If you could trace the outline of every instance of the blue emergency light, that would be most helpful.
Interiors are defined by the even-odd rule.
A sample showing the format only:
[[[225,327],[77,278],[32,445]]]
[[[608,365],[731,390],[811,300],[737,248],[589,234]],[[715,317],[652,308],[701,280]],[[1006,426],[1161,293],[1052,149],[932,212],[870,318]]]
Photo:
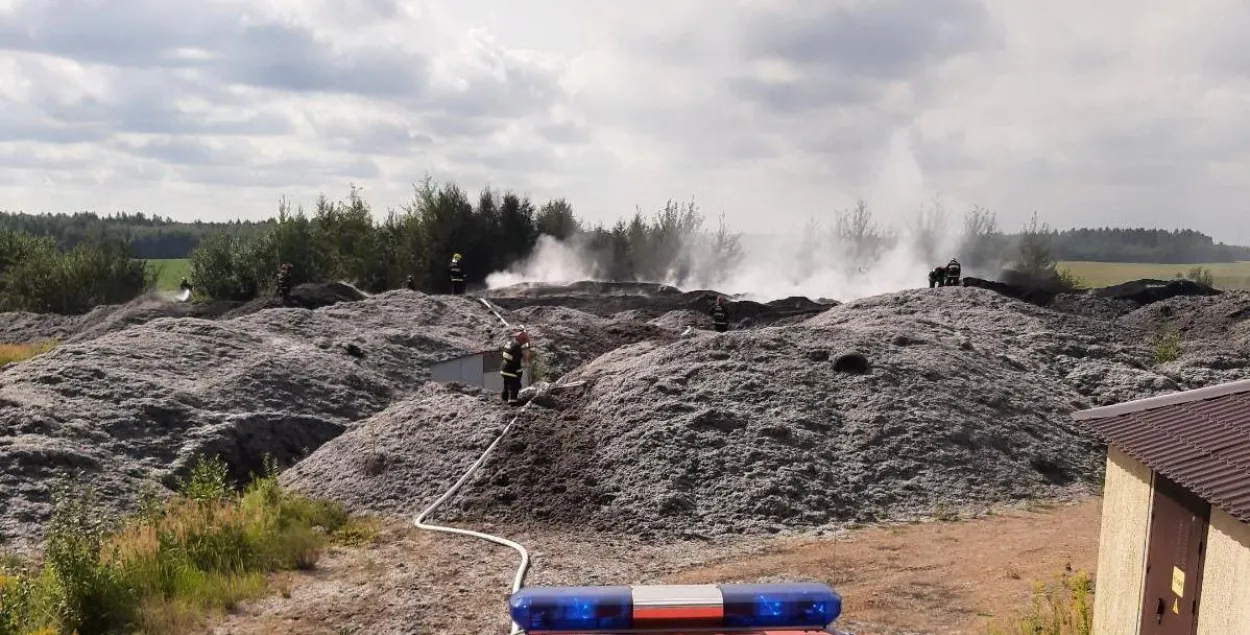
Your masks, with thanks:
[[[640,632],[686,628],[699,630],[738,631],[767,629],[822,629],[833,623],[841,613],[841,597],[826,585],[813,583],[791,584],[654,585],[644,586],[533,587],[520,590],[509,598],[511,618],[525,633],[601,633]]]

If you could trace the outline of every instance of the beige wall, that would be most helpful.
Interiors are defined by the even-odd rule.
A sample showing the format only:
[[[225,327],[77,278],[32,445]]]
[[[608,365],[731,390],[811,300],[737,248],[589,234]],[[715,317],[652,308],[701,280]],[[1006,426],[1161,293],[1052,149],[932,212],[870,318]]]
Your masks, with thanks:
[[[1245,635],[1250,632],[1250,526],[1213,506],[1204,562],[1197,631],[1198,635]]]
[[[1096,575],[1096,588],[1093,630],[1094,635],[1137,635],[1142,606],[1143,581],[1153,493],[1152,484],[1153,473],[1149,468],[1116,448],[1110,447],[1108,454],[1101,517],[1100,545]],[[1237,635],[1244,635],[1249,632],[1243,630]]]

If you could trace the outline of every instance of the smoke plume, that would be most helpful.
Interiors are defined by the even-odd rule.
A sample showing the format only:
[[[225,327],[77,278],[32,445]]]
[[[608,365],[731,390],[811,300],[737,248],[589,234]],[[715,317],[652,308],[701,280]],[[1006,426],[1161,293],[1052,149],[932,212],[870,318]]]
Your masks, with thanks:
[[[958,255],[966,276],[997,270],[999,250],[992,244],[998,233],[992,214],[978,209],[960,217],[952,215],[936,200],[926,201],[924,179],[905,132],[895,133],[872,190],[881,193],[871,205],[862,201],[850,209],[837,211],[781,234],[736,236],[723,227],[709,231],[690,209],[670,205],[647,227],[638,221],[618,224],[615,228],[576,234],[563,241],[542,235],[529,258],[486,279],[490,289],[528,282],[563,284],[585,280],[632,280],[668,284],[683,289],[713,289],[745,299],[768,300],[792,296],[846,300],[927,285],[927,272]]]

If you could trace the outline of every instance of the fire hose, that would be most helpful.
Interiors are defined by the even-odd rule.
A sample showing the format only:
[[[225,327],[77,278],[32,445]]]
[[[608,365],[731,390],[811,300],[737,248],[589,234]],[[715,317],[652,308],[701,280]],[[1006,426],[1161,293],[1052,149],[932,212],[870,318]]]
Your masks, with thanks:
[[[540,384],[536,386],[536,392],[517,412],[477,459],[451,487],[414,518],[414,524],[418,529],[464,536],[479,539],[510,548],[518,553],[520,560],[511,589],[511,594],[517,594],[521,589],[530,564],[530,555],[523,545],[505,538],[471,530],[429,524],[425,521],[445,502],[457,493],[473,476],[485,462],[493,451],[534,401],[546,391],[548,385]],[[481,299],[482,303],[502,322],[507,329],[512,327],[488,301]],[[521,635],[526,631],[515,621],[511,621],[510,635]],[[830,625],[823,632],[842,635]],[[805,628],[804,633],[814,632]],[[788,633],[797,633],[797,631],[784,631]],[[840,597],[837,603],[840,609]],[[555,385],[560,385],[562,378]]]
[[[443,503],[451,497],[471,478],[532,402],[523,405],[521,409],[503,429],[481,455],[451,488],[432,503],[414,519],[414,524],[418,529],[467,536],[487,541],[514,549],[520,556],[520,562],[512,586],[512,593],[519,591],[523,583],[525,575],[529,567],[529,555],[525,547],[516,542],[504,538],[470,530],[428,524],[424,521]],[[513,622],[511,635],[516,635],[522,632],[519,626]]]
[[[500,432],[493,441],[453,486],[415,517],[414,524],[418,529],[464,536],[480,539],[513,549],[520,555],[520,562],[513,581],[511,592],[515,593],[520,590],[529,567],[529,553],[521,544],[504,538],[475,531],[429,524],[424,521],[441,505],[457,493],[463,485],[469,481],[512,427],[533,402],[532,399],[523,405],[517,413]],[[482,302],[500,321],[507,329],[512,327],[487,300],[481,298]],[[510,635],[517,635],[522,632],[521,628],[513,621]]]

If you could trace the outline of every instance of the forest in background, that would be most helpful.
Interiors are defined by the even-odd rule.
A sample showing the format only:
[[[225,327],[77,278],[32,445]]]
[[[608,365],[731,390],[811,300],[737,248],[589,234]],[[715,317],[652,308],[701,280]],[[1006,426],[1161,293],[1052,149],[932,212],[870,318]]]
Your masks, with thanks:
[[[405,286],[410,277],[418,290],[442,293],[447,285],[447,264],[453,253],[463,253],[468,282],[472,285],[531,256],[542,236],[575,245],[589,275],[602,280],[716,284],[718,275],[744,264],[743,238],[721,221],[713,227],[693,203],[668,202],[659,210],[593,226],[579,218],[567,200],[556,199],[537,204],[524,194],[487,188],[474,195],[453,183],[440,184],[426,178],[403,208],[378,215],[354,187],[338,202],[322,196],[309,211],[282,200],[276,217],[264,221],[186,222],[140,214],[44,214],[0,213],[0,309],[77,314],[98,305],[124,302],[153,289],[157,281],[146,260],[189,259],[189,275],[198,297],[242,302],[273,291],[275,271],[283,261],[293,264],[293,284],[343,280],[372,293]],[[861,200],[854,208],[832,211],[827,219],[810,223],[803,238],[843,256],[836,259],[849,276],[871,267],[892,250],[903,247],[933,263],[947,259],[942,243],[954,235],[958,243],[953,253],[968,267],[993,270],[1002,267],[1057,276],[1056,261],[1204,264],[1250,260],[1250,249],[1215,242],[1210,236],[1190,230],[1092,228],[1054,231],[1036,216],[1017,233],[1002,232],[993,211],[975,208],[958,217],[939,207],[922,209],[901,231],[877,222],[870,207]],[[805,248],[799,245],[799,265]]]
[[[171,217],[136,213],[99,214],[92,212],[33,214],[18,212],[0,212],[0,229],[53,238],[60,250],[69,250],[83,242],[117,238],[129,246],[131,256],[138,259],[187,259],[206,237],[221,233],[242,237],[261,236],[279,221],[277,216],[261,221],[195,222],[175,221]],[[1250,260],[1250,246],[1238,246],[1217,242],[1209,235],[1189,229],[1123,228],[1102,227],[1051,230],[1050,242],[1053,255],[1057,260],[1132,263],[1190,264],[1231,262]],[[1002,234],[1009,241],[1019,239],[1019,231]],[[315,205],[319,208],[328,204],[324,198]]]

